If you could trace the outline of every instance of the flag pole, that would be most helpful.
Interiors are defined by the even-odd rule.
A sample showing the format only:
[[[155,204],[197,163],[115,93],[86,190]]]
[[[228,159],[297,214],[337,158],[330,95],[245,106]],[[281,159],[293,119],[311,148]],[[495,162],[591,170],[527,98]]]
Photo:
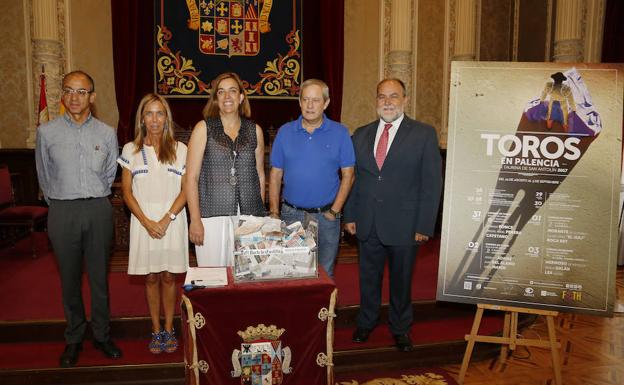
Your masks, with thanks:
[[[46,85],[45,68],[43,63],[41,68],[40,83],[40,94],[39,103],[38,116],[37,127],[41,124],[49,121],[49,115],[47,103],[46,92]]]

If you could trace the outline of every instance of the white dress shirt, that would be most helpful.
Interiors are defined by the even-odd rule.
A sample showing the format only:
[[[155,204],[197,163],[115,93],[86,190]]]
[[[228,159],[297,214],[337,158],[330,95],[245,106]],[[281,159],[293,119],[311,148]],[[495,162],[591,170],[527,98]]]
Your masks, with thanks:
[[[394,138],[402,121],[404,117],[404,114],[401,114],[395,121],[391,122],[386,122],[382,119],[379,120],[379,124],[376,133],[373,151],[373,155],[375,155],[378,144],[381,136],[384,130],[385,124],[389,123],[393,124],[388,133],[389,134],[387,147],[386,154],[387,154],[390,148]]]

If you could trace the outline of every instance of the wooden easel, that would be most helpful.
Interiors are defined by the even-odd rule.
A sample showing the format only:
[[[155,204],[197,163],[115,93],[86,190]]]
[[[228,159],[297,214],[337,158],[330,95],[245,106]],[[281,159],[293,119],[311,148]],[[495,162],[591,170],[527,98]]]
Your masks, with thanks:
[[[560,345],[556,338],[554,319],[559,313],[555,311],[551,311],[507,306],[484,304],[477,304],[477,310],[470,333],[464,337],[468,342],[462,363],[459,375],[458,384],[463,384],[464,379],[469,363],[475,343],[476,342],[496,343],[502,345],[499,358],[501,364],[505,362],[508,353],[508,349],[515,350],[516,346],[533,346],[550,348],[552,356],[555,385],[562,385],[561,370],[561,366],[559,352]],[[518,318],[518,313],[541,315],[546,318],[549,337],[549,341],[544,341],[536,339],[517,338]],[[501,337],[478,335],[481,320],[485,309],[492,310],[502,311],[506,312],[504,317],[503,336]]]

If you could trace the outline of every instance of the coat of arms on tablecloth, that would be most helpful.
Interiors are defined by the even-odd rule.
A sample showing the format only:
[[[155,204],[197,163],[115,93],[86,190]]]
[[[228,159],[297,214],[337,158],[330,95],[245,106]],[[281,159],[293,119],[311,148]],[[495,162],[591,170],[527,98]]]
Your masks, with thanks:
[[[233,366],[232,377],[241,377],[241,385],[280,385],[283,380],[283,374],[289,374],[293,370],[290,366],[291,356],[291,351],[289,347],[282,348],[280,337],[286,330],[282,328],[278,329],[275,325],[265,326],[264,324],[260,324],[255,327],[250,326],[244,331],[238,331],[238,335],[244,340],[241,344],[241,350],[235,349],[232,353],[232,362]]]

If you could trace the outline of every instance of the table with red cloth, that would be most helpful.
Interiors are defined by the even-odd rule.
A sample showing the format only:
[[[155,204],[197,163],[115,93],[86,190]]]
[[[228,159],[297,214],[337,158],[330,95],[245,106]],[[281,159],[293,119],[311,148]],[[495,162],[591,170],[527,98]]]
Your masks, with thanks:
[[[233,283],[231,271],[228,267],[228,285],[224,287],[200,289],[185,293],[182,297],[182,318],[186,375],[186,383],[196,385],[214,385],[241,384],[246,385],[333,384],[333,322],[337,291],[334,282],[319,268],[319,278],[238,283]]]

